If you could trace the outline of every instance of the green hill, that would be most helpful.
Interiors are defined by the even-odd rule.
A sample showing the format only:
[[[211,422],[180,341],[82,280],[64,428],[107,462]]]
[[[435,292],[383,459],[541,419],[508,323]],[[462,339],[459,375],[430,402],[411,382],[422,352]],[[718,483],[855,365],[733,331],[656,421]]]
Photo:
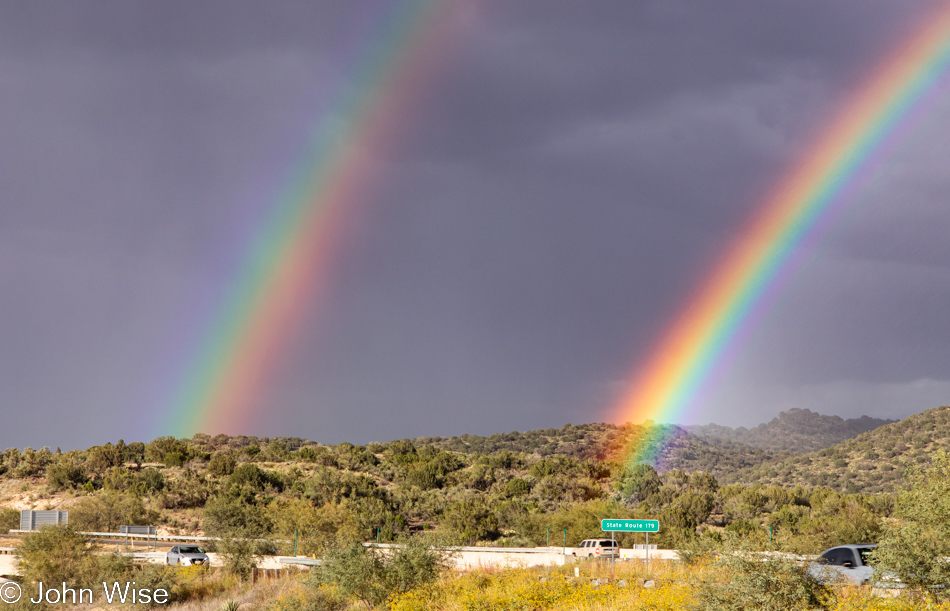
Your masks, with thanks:
[[[873,493],[894,491],[903,480],[908,468],[929,463],[934,452],[940,450],[950,450],[950,406],[942,406],[909,417],[904,420],[885,425],[828,448],[775,461],[765,461],[753,466],[738,470],[722,477],[724,482],[740,482],[748,484],[778,484],[788,487],[797,485],[826,486],[840,491]]]
[[[723,439],[701,438],[680,427],[669,425],[647,425],[591,423],[579,425],[568,425],[559,429],[540,429],[523,432],[516,431],[485,436],[467,435],[452,437],[423,437],[410,440],[416,446],[430,446],[441,450],[471,454],[486,454],[503,451],[546,457],[559,455],[581,460],[592,460],[626,462],[628,450],[646,435],[662,440],[659,453],[649,462],[661,472],[680,470],[687,472],[704,471],[718,476],[789,456],[789,452],[772,452],[738,442]]]
[[[838,416],[822,415],[807,409],[792,409],[781,413],[770,421],[748,429],[744,427],[732,428],[715,424],[682,427],[701,438],[732,441],[765,450],[784,451],[800,454],[818,450],[829,447],[884,425],[896,422],[895,420],[879,419],[866,416],[845,420]]]

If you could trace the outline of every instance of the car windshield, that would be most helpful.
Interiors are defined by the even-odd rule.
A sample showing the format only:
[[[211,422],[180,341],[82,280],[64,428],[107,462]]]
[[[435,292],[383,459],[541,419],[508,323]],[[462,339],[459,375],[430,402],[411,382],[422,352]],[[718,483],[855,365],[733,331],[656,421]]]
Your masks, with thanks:
[[[198,547],[194,546],[188,547],[180,547],[178,552],[185,554],[199,554],[204,552]]]

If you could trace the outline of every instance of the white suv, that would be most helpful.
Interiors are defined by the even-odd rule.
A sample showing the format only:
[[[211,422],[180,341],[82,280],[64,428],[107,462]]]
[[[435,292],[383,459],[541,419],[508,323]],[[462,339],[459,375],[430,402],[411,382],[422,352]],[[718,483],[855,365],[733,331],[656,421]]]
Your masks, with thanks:
[[[619,544],[609,539],[585,539],[580,545],[576,547],[572,555],[580,557],[598,557],[602,558],[619,557]]]

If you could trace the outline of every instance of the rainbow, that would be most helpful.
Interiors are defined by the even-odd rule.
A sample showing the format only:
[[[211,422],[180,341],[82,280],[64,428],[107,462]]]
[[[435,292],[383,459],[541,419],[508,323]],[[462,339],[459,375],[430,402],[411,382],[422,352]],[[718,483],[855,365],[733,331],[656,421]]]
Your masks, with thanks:
[[[945,5],[883,63],[866,85],[856,95],[793,170],[783,179],[683,310],[676,317],[633,376],[627,393],[613,410],[613,420],[633,422],[654,421],[679,422],[687,409],[695,409],[698,396],[712,378],[734,344],[791,262],[793,256],[860,182],[860,178],[882,158],[888,144],[915,113],[936,96],[950,67],[950,5]],[[652,441],[632,442],[627,454],[630,461],[653,461],[663,445]]]
[[[230,285],[188,351],[180,378],[172,386],[171,396],[163,400],[162,421],[156,428],[163,434],[189,436],[199,431],[245,433],[252,425],[260,393],[324,280],[330,257],[346,212],[358,204],[373,176],[373,160],[405,125],[412,101],[448,46],[463,3],[453,0],[403,0],[385,4],[386,11],[371,43],[362,47],[355,72],[330,112],[322,116],[315,138],[292,183],[271,211],[245,252]]]

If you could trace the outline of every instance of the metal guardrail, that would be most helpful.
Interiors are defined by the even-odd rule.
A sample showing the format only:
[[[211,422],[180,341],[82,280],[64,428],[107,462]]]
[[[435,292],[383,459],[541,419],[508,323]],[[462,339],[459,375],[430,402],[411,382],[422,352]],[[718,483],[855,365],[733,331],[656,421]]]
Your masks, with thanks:
[[[576,548],[559,546],[541,547],[460,547],[451,546],[444,549],[455,552],[483,552],[505,554],[535,554],[552,553],[559,554],[566,550],[567,556]],[[184,536],[179,535],[157,534],[113,533],[102,532],[81,532],[80,534],[91,537],[105,537],[123,539],[135,539],[155,541],[180,541],[189,542],[220,541],[222,538],[214,537]],[[402,545],[396,544],[366,542],[363,547],[375,547],[383,549],[399,549]],[[287,540],[264,539],[254,539],[260,541],[291,542]],[[25,534],[32,531],[10,530],[9,533]],[[634,545],[632,549],[643,549],[644,545]],[[656,545],[650,545],[651,552],[656,550]]]
[[[278,557],[277,559],[280,564],[292,564],[308,566],[318,566],[321,564],[321,560],[312,558],[302,557]]]
[[[165,541],[217,541],[221,538],[209,537],[185,536],[161,534],[114,533],[102,532],[81,532],[77,534],[93,537],[107,537],[119,539],[124,539],[128,538],[137,539]],[[27,534],[34,531],[20,530],[10,530],[10,534]]]
[[[507,553],[553,553],[560,554],[564,548],[562,546],[540,547],[462,547],[450,546],[443,548],[449,551],[458,552],[484,552]],[[399,544],[371,543],[363,543],[364,547],[376,547],[384,549],[398,549],[403,546]],[[574,550],[573,546],[565,549]]]

